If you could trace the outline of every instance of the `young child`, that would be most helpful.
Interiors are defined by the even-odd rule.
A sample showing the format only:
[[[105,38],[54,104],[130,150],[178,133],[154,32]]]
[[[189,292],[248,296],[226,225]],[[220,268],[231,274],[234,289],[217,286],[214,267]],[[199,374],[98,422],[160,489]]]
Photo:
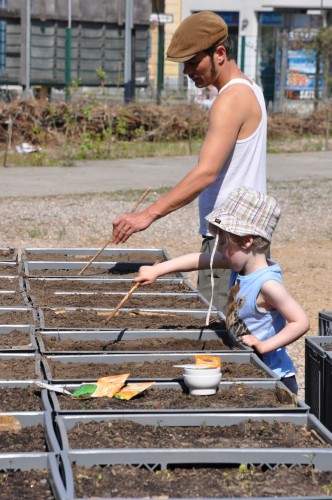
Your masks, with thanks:
[[[185,272],[216,267],[232,270],[228,295],[226,319],[227,328],[246,345],[252,347],[259,354],[266,365],[271,368],[287,387],[295,394],[299,391],[295,375],[297,371],[284,347],[300,338],[309,328],[308,318],[302,308],[289,293],[283,285],[281,270],[278,264],[266,258],[266,252],[280,216],[280,209],[275,199],[252,189],[242,187],[232,192],[221,206],[209,214],[206,218],[209,223],[209,231],[216,237],[216,244],[212,254],[204,253],[195,253],[182,256],[151,266],[142,266],[134,281],[146,285],[153,283],[160,276],[177,271]]]

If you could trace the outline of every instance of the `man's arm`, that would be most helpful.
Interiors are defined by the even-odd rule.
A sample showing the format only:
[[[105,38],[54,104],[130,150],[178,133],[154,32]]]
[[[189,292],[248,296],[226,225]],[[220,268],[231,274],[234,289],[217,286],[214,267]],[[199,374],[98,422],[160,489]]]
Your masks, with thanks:
[[[182,179],[177,185],[142,212],[123,215],[113,221],[113,233],[111,242],[116,244],[125,242],[133,233],[141,231],[150,226],[153,222],[190,203],[207,187],[213,183],[228,157],[236,141],[244,119],[236,95],[231,94],[226,96],[221,95],[217,97],[211,109],[208,130],[201,149],[197,166]]]

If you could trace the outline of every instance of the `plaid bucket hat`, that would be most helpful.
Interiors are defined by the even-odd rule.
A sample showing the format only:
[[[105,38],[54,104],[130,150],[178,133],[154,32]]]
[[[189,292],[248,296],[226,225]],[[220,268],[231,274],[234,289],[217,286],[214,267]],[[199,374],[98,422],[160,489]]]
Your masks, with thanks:
[[[227,199],[223,203],[220,207],[216,209],[206,216],[206,220],[210,223],[226,231],[240,236],[251,235],[255,235],[260,236],[270,242],[280,216],[280,208],[276,200],[272,197],[255,190],[244,187],[241,187],[231,192]]]

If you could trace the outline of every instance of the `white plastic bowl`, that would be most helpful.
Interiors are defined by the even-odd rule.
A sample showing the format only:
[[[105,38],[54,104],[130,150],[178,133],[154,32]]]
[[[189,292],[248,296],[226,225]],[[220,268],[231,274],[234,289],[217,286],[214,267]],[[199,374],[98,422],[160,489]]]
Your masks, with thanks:
[[[176,365],[174,366],[182,367],[184,370],[184,374],[189,375],[203,374],[201,375],[209,374],[215,374],[220,373],[221,369],[220,367],[212,368],[199,366],[194,364],[190,364],[186,365]]]
[[[201,369],[200,373],[194,374],[184,374],[184,384],[188,387],[190,394],[195,395],[210,395],[215,394],[221,380],[221,373],[204,373],[203,374]]]

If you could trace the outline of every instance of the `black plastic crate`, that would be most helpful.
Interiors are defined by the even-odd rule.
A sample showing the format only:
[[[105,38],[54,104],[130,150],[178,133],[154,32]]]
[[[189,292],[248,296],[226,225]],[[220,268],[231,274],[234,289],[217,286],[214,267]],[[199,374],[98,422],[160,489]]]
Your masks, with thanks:
[[[319,330],[319,336],[331,336],[332,334],[332,311],[320,311],[318,316]]]
[[[332,356],[327,355],[324,361],[323,384],[323,409],[322,422],[331,432],[332,428],[332,400],[331,396],[332,392]]]
[[[317,418],[321,420],[322,416],[323,381],[323,377],[324,359],[326,355],[320,344],[319,337],[305,337],[305,402],[310,407],[311,411]]]

